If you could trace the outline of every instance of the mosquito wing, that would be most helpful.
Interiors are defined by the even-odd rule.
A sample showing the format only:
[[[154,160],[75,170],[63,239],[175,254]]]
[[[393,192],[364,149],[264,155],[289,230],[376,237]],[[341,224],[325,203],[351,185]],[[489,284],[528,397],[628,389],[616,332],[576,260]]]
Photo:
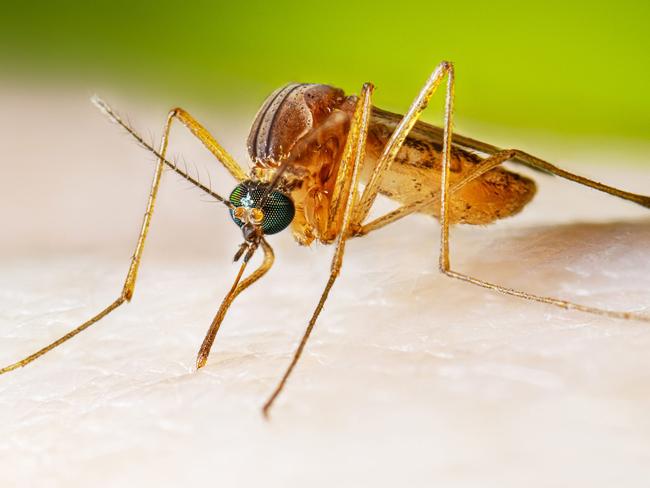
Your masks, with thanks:
[[[503,150],[500,147],[484,142],[458,134],[455,131],[452,136],[452,143],[455,147],[472,152],[478,152],[487,155],[491,155]],[[443,128],[432,125],[422,121],[418,121],[412,129],[411,134],[421,140],[425,140],[439,147],[441,152],[443,137]],[[382,126],[390,129],[391,133],[401,120],[403,116],[373,106],[371,121],[371,126]],[[536,171],[550,175],[551,174],[538,168],[532,167],[525,161],[515,157],[509,161],[524,165]]]

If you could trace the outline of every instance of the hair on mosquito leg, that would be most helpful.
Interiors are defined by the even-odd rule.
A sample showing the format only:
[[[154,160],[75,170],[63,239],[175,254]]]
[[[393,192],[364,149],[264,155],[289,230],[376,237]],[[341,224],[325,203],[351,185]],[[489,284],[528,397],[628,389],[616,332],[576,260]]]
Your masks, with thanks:
[[[206,172],[208,179],[208,188],[211,192],[212,190],[212,183],[210,171],[206,168]]]
[[[230,207],[230,203],[228,202],[215,192],[212,192],[199,182],[194,180],[186,171],[181,170],[178,166],[177,161],[172,162],[155,149],[152,144],[148,144],[138,132],[134,129],[132,125],[124,121],[119,114],[114,111],[107,103],[95,95],[91,98],[91,102],[113,123],[119,125],[138,142],[140,146],[155,156],[178,175],[193,184],[200,189],[214,198]]]

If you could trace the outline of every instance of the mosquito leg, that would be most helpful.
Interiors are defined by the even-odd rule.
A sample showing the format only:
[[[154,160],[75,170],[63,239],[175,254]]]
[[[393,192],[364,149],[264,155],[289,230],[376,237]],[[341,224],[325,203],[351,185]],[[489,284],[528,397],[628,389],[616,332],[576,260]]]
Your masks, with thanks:
[[[627,312],[606,310],[578,304],[568,301],[555,298],[536,295],[522,291],[505,287],[452,270],[450,264],[449,241],[449,230],[450,226],[449,215],[450,190],[449,177],[451,163],[450,154],[452,131],[453,101],[453,70],[448,81],[445,105],[444,134],[443,141],[443,166],[441,178],[441,190],[440,194],[441,202],[441,233],[439,267],[442,273],[448,276],[508,295],[557,306],[561,308],[576,310],[603,316],[615,318],[640,320],[650,322],[650,316]],[[577,176],[559,169],[547,163],[541,164],[536,161],[529,161],[535,166],[596,189],[633,201],[632,196],[639,197]],[[514,151],[516,157],[521,158],[525,153]],[[636,202],[643,205],[643,200]]]
[[[124,303],[125,299],[122,295],[106,308],[90,319],[47,346],[24,358],[14,363],[0,369],[0,375],[4,374],[27,365],[61,344],[65,342],[97,322]]]
[[[368,223],[363,223],[378,193],[382,177],[398,153],[406,137],[444,77],[448,75],[453,97],[453,64],[446,62],[442,62],[427,81],[388,141],[375,167],[353,216],[353,220],[350,229],[352,236],[361,236],[378,229],[434,203],[440,196],[440,190],[420,200],[402,206]],[[638,204],[650,208],[650,197],[627,192],[568,172],[536,157],[516,149],[500,149],[495,146],[455,134],[451,137],[451,126],[440,128],[431,126],[430,131],[437,131],[435,135],[448,147],[455,144],[486,153],[490,155],[464,178],[449,188],[449,193],[452,194],[477,177],[508,160],[546,173],[555,174],[559,176]]]
[[[445,268],[444,265],[449,266],[449,252],[448,239],[442,243],[448,247],[442,247],[442,253],[446,252],[447,258],[441,261],[441,271],[449,276],[510,295],[559,306],[563,308],[579,310],[619,318],[650,320],[650,318],[629,312],[617,312],[602,310],[548,297],[541,297],[524,292],[507,288],[452,271],[449,267]],[[441,193],[438,191],[426,199],[403,206],[376,219],[358,228],[353,235],[355,237],[367,234],[434,203],[435,199],[440,198]],[[452,194],[477,177],[508,160],[521,157],[521,151],[512,149],[499,152],[481,162],[472,172],[449,188],[448,195]],[[631,194],[613,188],[611,192],[608,186],[606,192],[644,205],[643,201],[637,201],[622,195],[628,195],[648,199],[648,197]],[[592,186],[589,179],[587,185]],[[548,165],[542,168],[547,169]]]
[[[614,318],[638,320],[650,322],[650,315],[643,315],[632,312],[605,310],[551,297],[540,296],[509,288],[483,280],[452,270],[450,264],[449,239],[449,197],[448,184],[443,177],[442,184],[441,207],[441,222],[442,228],[440,248],[440,270],[448,276],[508,295],[557,306],[566,309],[570,309]],[[650,208],[650,198],[622,191],[567,172],[549,164],[535,166],[552,172],[558,175],[579,183],[639,204]],[[527,155],[521,151],[513,150],[514,155],[519,159],[523,159]],[[446,174],[449,170],[448,163],[443,169]]]
[[[350,229],[353,236],[361,236],[395,221],[435,202],[441,196],[439,191],[428,197],[401,207],[368,223],[363,224],[378,193],[382,177],[398,153],[405,139],[441,82],[448,74],[453,95],[453,64],[442,61],[434,71],[389,139],[375,167],[361,198],[355,209]],[[495,146],[455,134],[451,140],[451,126],[440,129],[433,127],[429,129],[439,131],[438,137],[450,148],[452,142],[490,154],[490,156],[465,178],[449,188],[450,194],[459,189],[467,183],[496,166],[507,160],[547,173],[555,174],[562,177],[650,208],[650,197],[631,193],[599,183],[566,171],[536,157],[519,150],[512,149],[502,150]]]
[[[18,368],[23,367],[86,329],[132,298],[142,253],[149,228],[163,171],[164,163],[160,159],[156,165],[146,210],[143,219],[141,230],[121,294],[113,303],[96,315],[78,327],[72,330],[57,340],[22,360],[0,369],[0,375]],[[159,152],[164,156],[167,145],[167,138],[172,117],[168,117],[161,143]]]
[[[374,87],[370,84],[365,84],[353,116],[349,134],[344,151],[343,158],[348,161],[353,160],[354,164],[345,166],[349,168],[349,184],[345,185],[347,189],[344,198],[345,203],[342,224],[337,238],[335,250],[331,265],[329,278],[302,338],[285,373],[269,398],[263,406],[263,415],[268,418],[270,409],[284,388],[288,379],[298,362],[301,356],[315,325],[317,319],[340,272],[343,260],[346,239],[348,234],[347,229],[351,221],[357,193],[359,170],[365,155],[365,146],[371,107],[371,95]]]
[[[459,190],[468,183],[490,170],[507,161],[523,164],[542,171],[552,173],[578,183],[638,204],[650,208],[650,196],[646,196],[632,193],[602,184],[574,174],[548,163],[517,149],[507,149],[498,151],[478,164],[470,173],[450,187],[449,191],[450,195]],[[402,206],[375,219],[365,224],[353,223],[352,228],[354,237],[365,235],[430,205],[440,198],[440,189],[427,197]]]
[[[397,155],[404,141],[422,113],[426,108],[429,101],[446,75],[451,79],[453,78],[453,65],[449,62],[443,61],[436,68],[427,81],[394,131],[386,145],[365,187],[359,203],[355,207],[353,222],[363,222],[367,216],[379,191],[381,179]]]
[[[372,221],[362,225],[359,223],[353,223],[352,232],[352,237],[357,237],[362,236],[379,229],[393,222],[422,209],[436,202],[440,197],[440,191],[438,190],[425,198],[402,206],[377,218]],[[451,194],[460,189],[468,183],[479,177],[485,173],[509,160],[516,154],[516,150],[502,150],[485,159],[473,168],[465,177],[454,184],[450,189]]]
[[[364,225],[361,220],[354,221],[350,229],[354,236],[364,235],[399,219],[433,203],[437,197],[441,199],[441,235],[439,268],[445,275],[508,295],[557,306],[566,309],[572,309],[608,317],[646,321],[650,321],[650,316],[629,312],[611,311],[583,305],[551,297],[540,296],[505,287],[452,270],[450,264],[449,241],[449,207],[450,195],[484,173],[508,160],[550,173],[638,204],[650,208],[650,197],[627,192],[571,173],[519,150],[514,149],[504,150],[486,145],[484,151],[493,153],[463,179],[450,186],[449,175],[451,162],[450,153],[452,141],[452,128],[454,85],[454,74],[452,65],[447,66],[448,79],[445,103],[445,118],[442,132],[443,150],[443,167],[440,190],[427,198],[401,207]],[[466,138],[460,142],[476,148],[476,141]],[[360,213],[355,213],[355,217],[366,217]],[[425,87],[418,98],[418,101],[427,87]],[[382,177],[378,173],[375,179]]]
[[[91,100],[97,107],[101,111],[113,122],[119,125],[125,130],[144,148],[150,152],[164,164],[178,175],[196,187],[230,208],[232,207],[229,201],[225,199],[210,188],[178,167],[176,163],[168,160],[165,156],[155,149],[133,128],[124,120],[105,102],[101,99],[95,96]],[[226,157],[219,159],[219,153],[215,148],[213,153],[222,164],[238,179],[238,175],[244,175],[243,170],[237,166],[237,163],[231,163],[228,161],[233,161],[231,156],[209,135],[206,130],[199,126],[209,139],[204,144],[209,147],[216,146]],[[177,108],[169,112],[168,119],[177,118],[179,111],[185,112]],[[230,170],[231,167],[235,169]]]
[[[182,124],[190,130],[217,159],[238,181],[243,181],[248,177],[242,168],[226,150],[221,146],[205,127],[201,124],[192,116],[188,112],[181,108],[174,108],[171,112],[175,118],[179,120]]]
[[[0,369],[0,375],[27,365],[91,326],[132,298],[134,291],[141,259],[149,229],[163,172],[165,165],[169,166],[184,177],[217,199],[227,204],[224,199],[187,175],[177,168],[165,158],[172,121],[176,117],[193,132],[229,170],[235,177],[242,176],[243,172],[230,156],[209,135],[205,129],[181,109],[173,109],[168,115],[158,151],[151,147],[102,100],[96,98],[92,101],[111,119],[126,129],[139,143],[152,152],[158,157],[140,232],[121,294],[110,305],[87,321],[50,344],[30,355],[14,363]]]
[[[633,202],[650,209],[650,196],[636,194],[603,184],[567,171],[520,150],[512,150],[514,154],[514,161],[520,163],[535,169],[543,170],[569,180],[594,189],[607,193],[625,200]]]

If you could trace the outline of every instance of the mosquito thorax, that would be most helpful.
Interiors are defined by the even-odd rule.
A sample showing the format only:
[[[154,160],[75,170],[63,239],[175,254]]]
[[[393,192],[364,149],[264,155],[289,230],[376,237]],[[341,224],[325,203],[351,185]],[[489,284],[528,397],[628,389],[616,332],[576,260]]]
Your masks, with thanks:
[[[268,189],[268,184],[249,180],[238,184],[228,198],[235,208],[230,211],[233,221],[242,229],[246,240],[251,240],[259,229],[266,235],[278,233],[286,228],[293,220],[295,213],[295,206],[290,197],[279,191],[273,190],[269,193],[264,203],[260,202]]]
[[[301,83],[291,83],[277,90],[268,97],[258,112],[252,125],[247,142],[248,151],[252,161],[260,161],[268,163],[272,166],[272,162],[282,161],[290,152],[296,142],[303,136],[322,124],[334,111],[343,107],[348,99],[342,90],[328,85]],[[349,108],[354,111],[354,103]]]

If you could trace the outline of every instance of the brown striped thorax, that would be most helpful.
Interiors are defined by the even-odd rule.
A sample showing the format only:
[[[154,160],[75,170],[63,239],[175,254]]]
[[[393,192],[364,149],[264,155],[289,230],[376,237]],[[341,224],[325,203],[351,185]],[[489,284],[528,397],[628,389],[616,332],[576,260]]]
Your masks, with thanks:
[[[293,235],[300,244],[309,244],[315,239],[327,244],[335,239],[339,228],[328,228],[328,213],[344,146],[357,100],[357,96],[346,96],[341,89],[321,84],[289,84],[270,95],[256,115],[247,142],[248,150],[253,164],[252,173],[253,179],[262,183],[270,182],[279,166],[288,159],[292,160],[279,180],[278,190],[290,196],[295,206],[295,217],[292,223]],[[439,129],[423,122],[418,122],[410,132],[396,158],[381,180],[380,193],[400,204],[406,204],[430,197],[439,189],[442,164],[442,145]],[[516,214],[531,200],[535,193],[535,182],[503,168],[494,168],[466,185],[452,196],[450,203],[450,218],[452,223],[485,224]],[[361,181],[365,182],[371,173],[389,138],[400,121],[402,116],[373,107],[368,133],[365,157],[361,171]],[[452,152],[450,183],[457,181],[483,159],[473,152],[454,146]],[[435,217],[440,215],[439,203],[420,210]]]
[[[253,165],[253,177],[266,183],[271,180],[280,164],[291,157],[291,164],[283,174],[278,188],[290,195],[296,207],[296,214],[292,224],[293,235],[301,244],[310,244],[315,238],[328,243],[337,236],[328,234],[327,224],[330,199],[350,124],[350,117],[356,105],[357,97],[346,97],[342,90],[325,85],[309,84],[289,84],[270,95],[257,114],[248,138],[248,149]]]

